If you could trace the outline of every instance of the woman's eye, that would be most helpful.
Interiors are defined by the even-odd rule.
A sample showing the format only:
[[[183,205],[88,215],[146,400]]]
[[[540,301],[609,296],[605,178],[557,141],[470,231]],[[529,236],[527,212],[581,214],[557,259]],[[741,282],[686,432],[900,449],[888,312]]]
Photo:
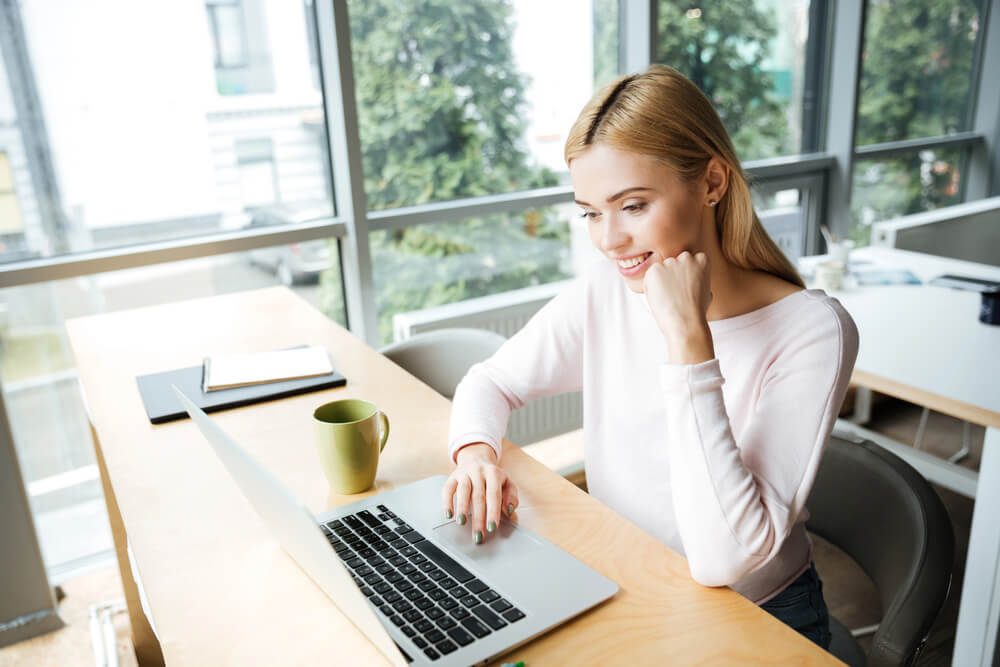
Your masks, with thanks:
[[[633,203],[627,205],[623,207],[623,211],[624,210],[631,213],[636,213],[640,212],[645,208],[646,204],[644,203]]]
[[[583,211],[580,215],[581,218],[588,219],[594,219],[600,215],[595,211]]]

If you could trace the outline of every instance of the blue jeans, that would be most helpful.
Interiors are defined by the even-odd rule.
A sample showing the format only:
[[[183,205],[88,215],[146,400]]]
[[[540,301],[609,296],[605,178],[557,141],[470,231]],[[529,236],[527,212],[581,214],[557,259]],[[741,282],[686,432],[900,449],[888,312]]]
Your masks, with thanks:
[[[822,583],[812,562],[810,567],[786,588],[760,607],[824,649],[829,649],[831,636],[828,611],[822,591]]]

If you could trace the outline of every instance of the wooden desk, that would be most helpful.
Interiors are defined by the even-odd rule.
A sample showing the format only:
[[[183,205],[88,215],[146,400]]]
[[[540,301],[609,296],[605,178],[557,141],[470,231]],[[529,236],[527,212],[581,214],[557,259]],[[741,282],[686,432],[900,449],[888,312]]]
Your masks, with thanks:
[[[380,655],[281,549],[189,420],[154,426],[147,421],[134,379],[136,375],[196,364],[204,355],[314,344],[326,345],[336,368],[348,378],[348,386],[214,414],[219,422],[316,513],[359,498],[332,495],[318,466],[309,419],[315,405],[340,397],[363,397],[377,403],[390,417],[393,429],[378,472],[375,492],[451,469],[445,447],[451,404],[284,288],[274,288],[73,320],[67,323],[87,404],[131,618],[137,655],[142,663],[195,664],[385,664]],[[511,654],[531,665],[564,664],[750,663],[764,660],[780,664],[836,664],[835,659],[731,590],[703,588],[691,579],[684,559],[507,442],[504,464],[521,489],[519,520],[620,585],[622,591],[610,601]]]
[[[926,284],[931,278],[948,273],[1000,281],[1000,267],[887,248],[863,248],[850,256],[858,270],[866,265],[912,270],[925,284],[856,287],[832,292],[852,315],[860,331],[860,347],[852,382],[985,427],[986,432],[979,474],[893,440],[851,422],[839,419],[836,430],[873,440],[908,461],[928,479],[976,499],[970,537],[953,657],[955,665],[992,665],[1000,656],[997,647],[1000,619],[1000,466],[1000,327],[978,322],[980,294]],[[806,265],[816,258],[803,258]]]

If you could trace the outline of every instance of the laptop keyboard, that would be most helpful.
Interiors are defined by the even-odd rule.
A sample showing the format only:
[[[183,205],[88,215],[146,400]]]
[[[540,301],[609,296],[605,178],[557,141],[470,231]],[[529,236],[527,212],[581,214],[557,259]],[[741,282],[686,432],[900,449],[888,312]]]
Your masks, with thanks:
[[[403,632],[430,660],[435,660],[524,618],[525,614],[505,597],[478,578],[424,537],[384,505],[379,504],[376,512],[364,510],[321,525],[325,536],[352,573],[355,581],[371,604]]]

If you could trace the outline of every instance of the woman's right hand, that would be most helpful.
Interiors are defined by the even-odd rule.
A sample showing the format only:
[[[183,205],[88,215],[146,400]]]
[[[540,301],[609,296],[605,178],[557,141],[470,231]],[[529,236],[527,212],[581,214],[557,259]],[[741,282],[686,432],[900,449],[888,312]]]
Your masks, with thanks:
[[[454,516],[460,525],[469,521],[475,544],[482,544],[488,534],[496,532],[503,513],[510,517],[518,505],[518,493],[516,485],[499,465],[495,452],[491,446],[485,443],[472,443],[461,448],[456,455],[457,466],[444,485],[442,491],[442,507],[448,519]]]

